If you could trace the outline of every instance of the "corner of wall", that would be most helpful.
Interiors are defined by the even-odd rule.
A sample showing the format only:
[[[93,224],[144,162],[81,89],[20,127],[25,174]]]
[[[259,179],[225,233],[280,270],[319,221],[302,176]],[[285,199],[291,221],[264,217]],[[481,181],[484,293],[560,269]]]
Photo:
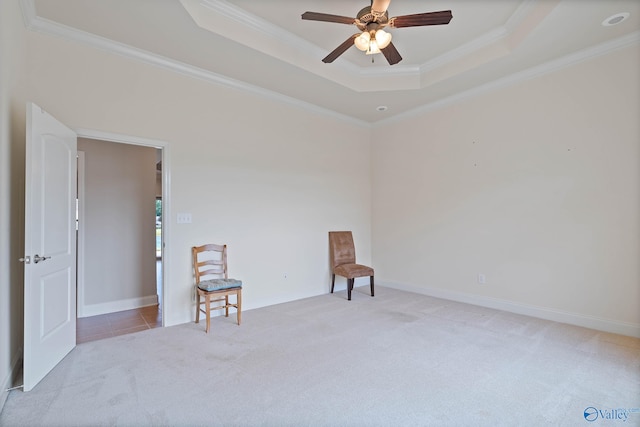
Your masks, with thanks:
[[[3,387],[0,390],[0,414],[3,409],[9,394],[10,389],[14,387],[17,381],[21,375],[22,359],[22,348],[20,348],[14,356],[11,365],[10,369],[8,373],[0,385]]]

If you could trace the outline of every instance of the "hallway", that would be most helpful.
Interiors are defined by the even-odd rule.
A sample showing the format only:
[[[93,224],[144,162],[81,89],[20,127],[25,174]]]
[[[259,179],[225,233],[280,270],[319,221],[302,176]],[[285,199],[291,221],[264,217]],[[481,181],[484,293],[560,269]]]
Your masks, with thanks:
[[[98,340],[154,328],[162,327],[162,314],[160,306],[156,305],[135,309],[77,319],[76,340],[77,344]]]

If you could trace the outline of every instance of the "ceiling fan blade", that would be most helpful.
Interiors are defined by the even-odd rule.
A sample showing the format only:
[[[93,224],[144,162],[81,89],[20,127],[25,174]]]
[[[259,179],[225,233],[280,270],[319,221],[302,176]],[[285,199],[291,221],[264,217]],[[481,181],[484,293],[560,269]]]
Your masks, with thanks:
[[[354,45],[354,38],[360,34],[355,34],[350,37],[325,57],[321,62],[327,63],[331,63],[341,55],[352,46]]]
[[[381,51],[387,60],[390,65],[394,65],[402,60],[401,56],[393,44],[394,43],[389,43],[389,45],[381,50]]]
[[[302,14],[302,19],[309,20],[328,22],[340,23],[347,24],[355,24],[355,18],[351,18],[349,17],[329,14],[314,12],[310,12],[308,11]]]
[[[413,27],[417,26],[440,25],[448,24],[452,18],[451,10],[447,10],[447,11],[431,12],[394,17],[390,19],[390,26],[394,28]]]

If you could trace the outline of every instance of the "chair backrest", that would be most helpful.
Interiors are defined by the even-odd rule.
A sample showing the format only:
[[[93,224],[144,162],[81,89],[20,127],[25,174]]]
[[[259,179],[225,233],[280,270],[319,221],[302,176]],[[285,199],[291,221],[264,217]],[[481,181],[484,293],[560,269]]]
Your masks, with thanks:
[[[332,269],[339,265],[348,264],[355,264],[356,260],[354,243],[352,233],[351,231],[330,231],[329,234],[330,258],[331,267]]]
[[[196,287],[202,280],[206,280],[207,276],[212,276],[208,278],[222,278],[227,279],[227,245],[207,244],[196,247],[192,247],[192,253],[193,265]]]

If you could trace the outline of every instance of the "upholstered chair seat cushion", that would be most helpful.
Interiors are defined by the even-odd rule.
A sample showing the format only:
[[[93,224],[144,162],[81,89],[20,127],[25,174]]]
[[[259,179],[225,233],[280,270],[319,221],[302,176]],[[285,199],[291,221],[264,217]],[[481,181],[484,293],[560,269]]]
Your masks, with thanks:
[[[203,280],[198,284],[198,288],[208,292],[212,291],[229,289],[238,288],[242,288],[242,281],[235,279],[212,279],[210,280]]]
[[[350,279],[359,277],[374,276],[374,272],[373,268],[366,266],[358,264],[343,264],[335,267],[334,270],[334,274],[342,276]]]

